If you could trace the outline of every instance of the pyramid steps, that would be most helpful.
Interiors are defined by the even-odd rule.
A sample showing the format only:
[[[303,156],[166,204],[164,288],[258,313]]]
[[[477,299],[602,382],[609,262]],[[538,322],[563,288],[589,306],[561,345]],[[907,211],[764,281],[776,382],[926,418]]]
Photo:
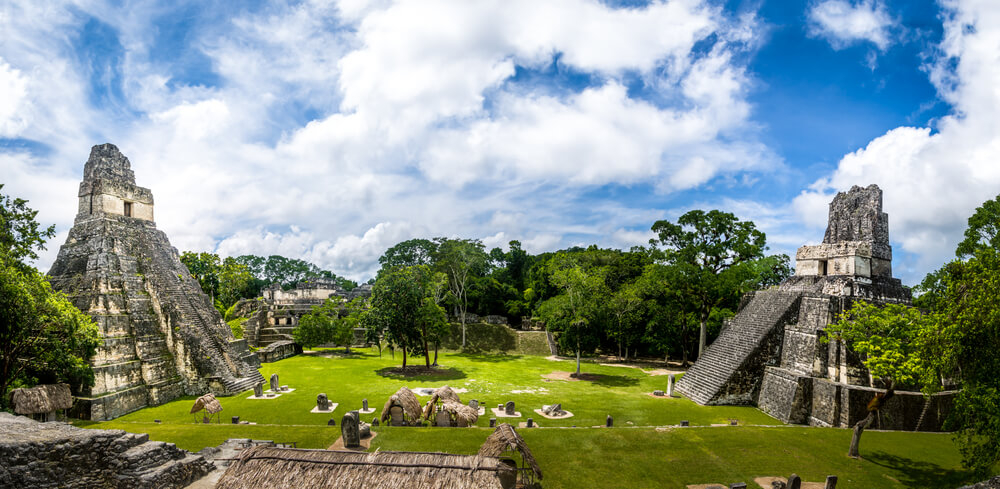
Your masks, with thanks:
[[[760,351],[767,348],[767,340],[776,336],[779,345],[785,324],[796,318],[801,293],[776,290],[764,290],[756,292],[711,345],[707,347],[703,354],[677,384],[677,391],[700,404],[748,404],[753,402],[752,396],[759,387],[759,375],[746,375],[752,370],[763,370],[770,357],[778,352]]]

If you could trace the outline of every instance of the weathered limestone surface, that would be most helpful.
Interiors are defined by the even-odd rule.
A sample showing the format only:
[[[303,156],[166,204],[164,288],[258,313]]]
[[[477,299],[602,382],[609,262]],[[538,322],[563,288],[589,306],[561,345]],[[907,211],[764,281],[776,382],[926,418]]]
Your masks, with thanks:
[[[148,435],[127,433],[121,430],[99,430],[81,429],[62,422],[39,423],[28,418],[0,412],[0,487],[45,489],[50,488],[83,489],[87,488],[156,489],[182,488],[213,470],[214,466],[202,457],[177,448],[174,444],[148,441]]]
[[[259,363],[244,341],[234,339],[231,331],[192,277],[163,232],[156,229],[152,216],[153,199],[150,190],[137,186],[128,160],[112,144],[94,146],[86,165],[79,193],[80,205],[76,220],[49,273],[54,288],[65,292],[76,306],[93,317],[100,330],[102,342],[92,362],[96,385],[80,395],[73,413],[87,419],[108,420],[146,406],[161,404],[182,395],[200,395],[209,390],[219,395],[234,394],[250,388],[260,380]]]
[[[744,298],[738,313],[677,385],[678,391],[700,404],[755,404],[762,410],[784,422],[825,426],[850,426],[867,415],[866,405],[881,385],[874,385],[861,359],[838,341],[823,342],[824,329],[855,301],[862,300],[878,304],[911,302],[911,291],[891,276],[891,250],[888,237],[888,217],[882,210],[882,192],[876,185],[864,188],[854,187],[848,192],[838,194],[830,205],[830,222],[822,245],[800,247],[797,254],[796,273],[777,288],[749,294]],[[898,391],[881,412],[880,429],[939,431],[955,392],[945,392],[926,400],[920,393]]]

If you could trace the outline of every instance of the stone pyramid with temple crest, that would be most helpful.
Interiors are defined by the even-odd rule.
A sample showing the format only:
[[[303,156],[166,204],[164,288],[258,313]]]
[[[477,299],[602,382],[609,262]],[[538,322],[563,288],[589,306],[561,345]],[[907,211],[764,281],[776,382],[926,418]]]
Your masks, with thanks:
[[[128,159],[112,143],[93,146],[78,193],[78,212],[69,235],[48,275],[55,289],[63,291],[78,308],[93,317],[99,328],[102,342],[91,361],[96,383],[78,396],[73,413],[85,419],[108,420],[144,407],[161,404],[183,395],[200,395],[210,391],[222,396],[239,393],[262,381],[256,354],[249,351],[244,340],[235,340],[231,331],[170,244],[165,233],[155,228],[153,192],[137,185]]]

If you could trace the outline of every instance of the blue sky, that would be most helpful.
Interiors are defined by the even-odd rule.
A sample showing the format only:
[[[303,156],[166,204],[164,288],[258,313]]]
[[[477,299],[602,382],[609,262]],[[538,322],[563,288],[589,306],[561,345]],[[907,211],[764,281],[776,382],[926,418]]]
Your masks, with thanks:
[[[384,249],[411,237],[456,236],[482,239],[491,248],[517,238],[533,253],[592,243],[623,248],[647,242],[654,220],[674,219],[691,208],[720,208],[756,222],[767,234],[772,251],[793,254],[798,246],[821,241],[829,199],[854,185],[879,184],[884,189],[897,275],[911,286],[950,257],[974,208],[1000,193],[999,83],[1000,7],[989,1],[775,0],[547,1],[330,0],[222,3],[11,0],[0,5],[0,179],[6,193],[28,199],[60,233],[37,265],[47,270],[73,221],[77,186],[91,145],[112,141],[131,159],[139,184],[154,190],[157,224],[180,250],[214,251],[224,255],[277,253],[306,259],[360,281],[372,276]]]

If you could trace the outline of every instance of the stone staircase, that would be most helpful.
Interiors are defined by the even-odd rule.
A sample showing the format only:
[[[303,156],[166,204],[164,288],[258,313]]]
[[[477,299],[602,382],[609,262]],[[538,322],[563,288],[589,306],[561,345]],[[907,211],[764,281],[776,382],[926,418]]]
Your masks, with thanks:
[[[754,292],[730,323],[677,384],[676,390],[699,404],[751,404],[759,387],[764,367],[780,359],[780,350],[784,325],[797,317],[801,293],[797,291],[792,292],[772,289]]]
[[[80,489],[95,487],[119,489],[178,489],[186,487],[215,469],[214,464],[200,455],[187,452],[170,443],[150,441],[148,435],[128,433],[120,430],[81,429],[65,423],[40,423],[26,418],[0,413],[0,479],[0,487],[19,487],[43,489],[58,488]]]
[[[214,306],[208,303],[207,298],[199,295],[192,294],[189,289],[198,285],[184,283],[184,275],[171,272],[171,268],[165,265],[173,262],[165,247],[156,248],[152,258],[154,263],[161,263],[160,273],[150,274],[155,286],[165,296],[173,299],[170,303],[179,315],[182,324],[198,326],[201,331],[209,334],[200,334],[198,344],[214,362],[225,367],[217,370],[217,376],[224,388],[224,392],[215,393],[221,395],[233,395],[253,388],[253,386],[264,381],[263,377],[255,367],[247,362],[245,358],[236,358],[236,352],[230,351],[222,341],[229,335],[223,329],[228,328],[215,313]],[[237,372],[232,371],[229,364],[236,366]],[[203,301],[205,304],[195,304],[194,301]],[[214,329],[218,329],[218,334],[212,334]]]

